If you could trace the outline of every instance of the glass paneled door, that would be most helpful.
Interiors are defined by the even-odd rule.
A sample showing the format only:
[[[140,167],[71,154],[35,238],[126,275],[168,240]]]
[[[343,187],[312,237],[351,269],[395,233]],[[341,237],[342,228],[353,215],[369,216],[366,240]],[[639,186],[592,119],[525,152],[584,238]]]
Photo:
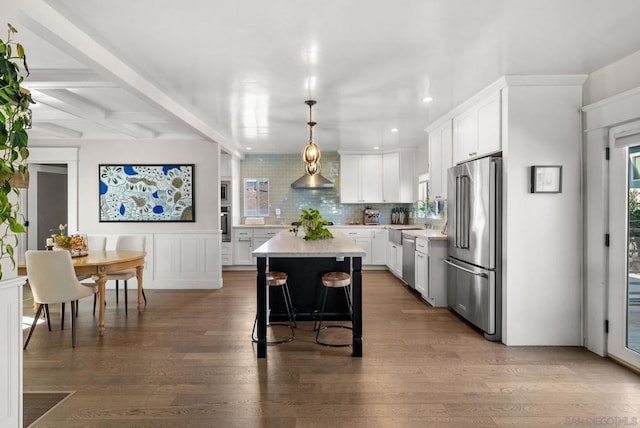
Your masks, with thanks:
[[[609,323],[608,354],[640,368],[640,123],[636,122],[611,129],[609,143],[611,156],[609,177],[610,213],[609,221],[610,241],[609,266],[609,291],[608,314]]]

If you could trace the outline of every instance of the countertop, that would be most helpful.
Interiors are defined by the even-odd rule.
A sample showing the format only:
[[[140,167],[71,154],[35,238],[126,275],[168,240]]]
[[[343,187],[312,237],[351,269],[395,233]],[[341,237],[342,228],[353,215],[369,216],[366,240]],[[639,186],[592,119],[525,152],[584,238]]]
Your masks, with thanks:
[[[287,230],[279,233],[262,245],[255,249],[252,253],[254,257],[362,257],[366,256],[366,251],[352,240],[339,231],[334,231],[334,239],[326,239],[309,241],[305,241],[302,234],[295,235]]]
[[[327,227],[335,229],[345,228],[366,228],[385,229],[383,228],[392,229],[412,229],[424,227],[419,225],[410,225],[388,224],[369,225],[367,224],[336,224],[332,225],[328,225]],[[290,228],[294,226],[288,224],[242,224],[240,225],[233,225],[232,228]]]
[[[403,234],[407,234],[415,237],[422,238],[429,240],[440,240],[447,241],[447,235],[443,235],[440,231],[431,229],[415,229],[413,230],[407,230],[403,231]]]
[[[335,231],[337,229],[352,229],[363,228],[386,229],[402,230],[402,233],[409,234],[412,236],[432,240],[447,240],[447,235],[441,233],[439,230],[427,229],[418,225],[381,224],[377,225],[366,225],[362,224],[358,225],[344,224],[336,224],[336,225],[327,226]],[[287,231],[293,227],[290,225],[277,225],[273,224],[257,225],[243,224],[245,225],[236,225],[231,227],[238,228],[255,228],[260,229],[265,228],[282,229]]]

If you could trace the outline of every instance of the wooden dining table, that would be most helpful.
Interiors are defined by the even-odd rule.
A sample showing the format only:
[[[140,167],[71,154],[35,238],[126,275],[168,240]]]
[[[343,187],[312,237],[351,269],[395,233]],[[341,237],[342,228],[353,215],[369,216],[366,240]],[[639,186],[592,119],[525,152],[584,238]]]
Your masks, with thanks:
[[[86,256],[74,257],[72,259],[76,276],[86,278],[91,276],[98,286],[99,302],[99,317],[98,330],[100,336],[104,336],[105,328],[104,318],[105,302],[105,286],[108,273],[134,268],[136,269],[136,273],[138,288],[138,310],[142,311],[144,303],[142,292],[143,288],[143,271],[146,252],[140,251],[89,251]],[[18,276],[27,276],[26,265],[22,263],[18,265]]]

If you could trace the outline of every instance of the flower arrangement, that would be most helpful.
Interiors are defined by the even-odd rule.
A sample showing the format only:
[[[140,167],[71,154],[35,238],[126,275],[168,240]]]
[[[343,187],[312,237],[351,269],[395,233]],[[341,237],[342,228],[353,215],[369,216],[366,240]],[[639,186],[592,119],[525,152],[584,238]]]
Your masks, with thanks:
[[[58,227],[58,234],[51,234],[57,248],[60,249],[68,250],[75,254],[81,254],[86,253],[87,249],[87,240],[85,235],[78,234],[70,235],[67,234],[67,224],[60,224]]]

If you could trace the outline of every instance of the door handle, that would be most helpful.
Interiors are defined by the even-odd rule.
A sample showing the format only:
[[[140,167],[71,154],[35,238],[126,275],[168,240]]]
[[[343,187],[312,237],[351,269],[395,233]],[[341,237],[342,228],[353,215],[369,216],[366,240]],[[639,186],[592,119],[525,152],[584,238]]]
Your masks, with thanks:
[[[488,278],[488,275],[484,273],[479,273],[469,269],[460,266],[445,259],[443,259],[443,262],[455,268],[471,274],[477,276],[484,278]]]

